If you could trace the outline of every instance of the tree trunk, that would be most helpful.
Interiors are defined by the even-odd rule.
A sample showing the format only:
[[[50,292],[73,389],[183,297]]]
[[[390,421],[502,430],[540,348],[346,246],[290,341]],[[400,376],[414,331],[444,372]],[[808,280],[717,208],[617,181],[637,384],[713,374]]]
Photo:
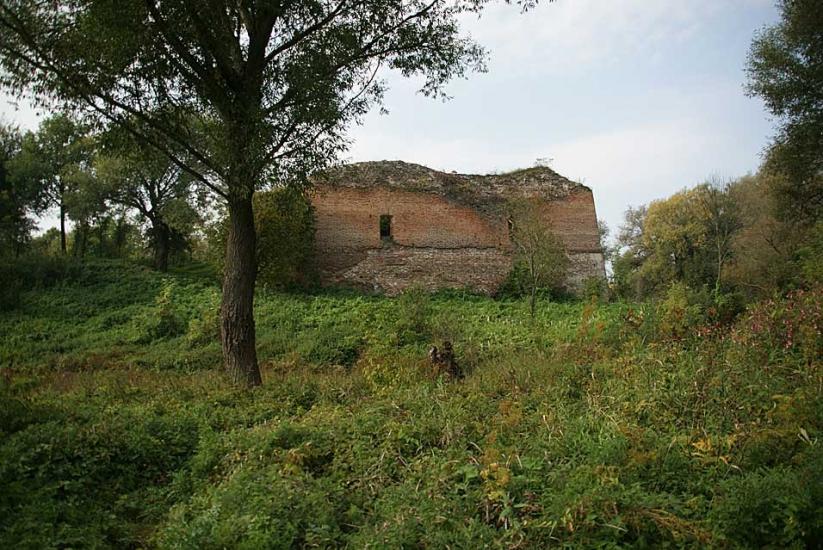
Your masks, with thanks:
[[[119,218],[116,224],[114,236],[114,245],[117,258],[123,258],[123,250],[125,246],[127,237],[127,223],[124,216]]]
[[[98,234],[98,253],[99,257],[105,257],[105,248],[106,250],[105,241],[105,234],[107,223],[105,220],[99,220],[97,224]]]
[[[235,384],[251,387],[260,385],[262,381],[257,361],[255,343],[255,326],[253,312],[254,286],[257,272],[256,259],[256,239],[252,206],[252,192],[248,191],[240,196],[232,196],[229,200],[229,228],[227,237],[221,312],[221,336],[225,367]]]
[[[162,221],[153,222],[152,228],[154,244],[154,267],[159,271],[164,272],[168,270],[168,265],[170,250],[170,229],[167,224]]]
[[[67,244],[65,222],[65,209],[62,197],[60,199],[60,204],[59,208],[60,212],[60,233],[61,251],[63,255],[67,255]]]
[[[73,252],[76,257],[84,257],[86,250],[88,231],[88,226],[85,222],[81,222],[76,225],[75,229],[74,248]]]

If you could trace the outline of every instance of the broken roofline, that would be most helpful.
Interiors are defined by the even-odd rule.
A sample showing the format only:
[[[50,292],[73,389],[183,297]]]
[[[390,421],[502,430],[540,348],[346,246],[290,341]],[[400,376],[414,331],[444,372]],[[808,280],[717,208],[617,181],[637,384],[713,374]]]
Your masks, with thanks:
[[[582,184],[568,179],[547,167],[539,166],[500,174],[478,175],[442,172],[417,164],[400,161],[369,161],[338,166],[315,174],[312,178],[313,184],[358,188],[388,187],[402,190],[433,193],[472,203],[497,202],[501,200],[521,198],[541,198],[545,200],[558,200],[580,192],[591,193],[591,189]]]

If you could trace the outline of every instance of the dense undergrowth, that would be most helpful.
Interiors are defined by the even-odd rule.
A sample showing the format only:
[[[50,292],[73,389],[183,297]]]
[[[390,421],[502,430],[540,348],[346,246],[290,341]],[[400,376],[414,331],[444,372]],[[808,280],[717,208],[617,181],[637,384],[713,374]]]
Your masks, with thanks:
[[[524,301],[487,299],[457,292],[430,297],[414,292],[396,299],[334,293],[311,295],[260,293],[257,299],[257,333],[265,385],[252,392],[237,391],[221,376],[216,311],[220,291],[209,277],[192,269],[163,277],[141,267],[99,262],[41,281],[20,295],[16,310],[0,314],[2,382],[0,393],[0,547],[156,547],[169,548],[386,547],[470,548],[493,547],[813,547],[823,539],[823,404],[821,291],[804,291],[753,306],[727,326],[673,294],[664,306],[541,302],[533,322]],[[434,377],[426,365],[427,347],[444,339],[452,340],[467,377],[456,383]]]

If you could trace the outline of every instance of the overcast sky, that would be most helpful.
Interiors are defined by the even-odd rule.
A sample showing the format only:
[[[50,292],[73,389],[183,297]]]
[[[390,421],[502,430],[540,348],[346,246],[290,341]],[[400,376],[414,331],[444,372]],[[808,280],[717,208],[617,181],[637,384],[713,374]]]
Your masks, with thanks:
[[[494,5],[480,18],[465,19],[465,30],[490,51],[489,71],[448,85],[450,100],[442,103],[416,93],[421,83],[386,74],[390,90],[385,99],[388,116],[374,111],[350,132],[354,143],[346,159],[356,161],[392,159],[418,163],[441,170],[469,173],[491,173],[532,166],[538,158],[549,158],[552,169],[593,188],[598,215],[616,229],[627,206],[646,203],[711,177],[730,179],[756,170],[773,127],[760,101],[744,96],[744,62],[754,31],[778,18],[772,0],[563,0],[543,3],[524,15],[514,6]],[[36,128],[38,117],[32,109],[0,99],[1,117],[27,128]]]

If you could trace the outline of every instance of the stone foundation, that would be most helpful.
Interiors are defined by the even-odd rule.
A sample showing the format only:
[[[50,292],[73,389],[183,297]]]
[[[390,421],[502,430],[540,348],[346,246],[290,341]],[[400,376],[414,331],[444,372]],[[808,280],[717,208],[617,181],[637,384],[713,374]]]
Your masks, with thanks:
[[[413,286],[431,291],[443,288],[461,289],[466,288],[492,295],[511,270],[511,256],[496,248],[477,248],[469,247],[450,249],[423,247],[388,246],[380,249],[368,250],[364,259],[351,268],[342,271],[329,273],[324,277],[327,282],[391,295],[395,295]]]

